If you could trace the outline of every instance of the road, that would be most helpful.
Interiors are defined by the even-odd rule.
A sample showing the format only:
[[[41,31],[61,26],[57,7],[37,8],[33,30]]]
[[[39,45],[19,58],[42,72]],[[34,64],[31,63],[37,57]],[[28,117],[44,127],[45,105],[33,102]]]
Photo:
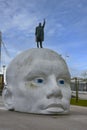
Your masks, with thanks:
[[[17,112],[7,111],[4,107],[1,97],[0,98],[0,130],[87,130],[87,107],[83,107],[71,106],[69,115],[58,115],[54,116],[50,115],[39,115],[23,113]]]

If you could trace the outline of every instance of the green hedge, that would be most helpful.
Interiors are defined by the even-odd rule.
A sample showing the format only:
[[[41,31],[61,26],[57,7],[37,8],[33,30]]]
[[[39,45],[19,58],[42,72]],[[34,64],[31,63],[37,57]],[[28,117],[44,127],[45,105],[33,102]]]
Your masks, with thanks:
[[[78,102],[76,102],[76,98],[71,98],[71,100],[70,104],[73,105],[82,106],[86,106],[87,108],[87,100],[84,100],[78,99]]]

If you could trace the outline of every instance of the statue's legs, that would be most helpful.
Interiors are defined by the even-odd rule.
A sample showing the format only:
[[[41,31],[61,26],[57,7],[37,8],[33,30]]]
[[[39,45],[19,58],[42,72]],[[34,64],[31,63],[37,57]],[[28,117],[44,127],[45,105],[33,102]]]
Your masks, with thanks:
[[[40,48],[43,48],[42,43],[42,41],[40,41]]]
[[[37,48],[43,48],[42,43],[42,41],[40,40],[38,41],[37,42]]]
[[[39,43],[37,41],[37,48],[39,48]]]

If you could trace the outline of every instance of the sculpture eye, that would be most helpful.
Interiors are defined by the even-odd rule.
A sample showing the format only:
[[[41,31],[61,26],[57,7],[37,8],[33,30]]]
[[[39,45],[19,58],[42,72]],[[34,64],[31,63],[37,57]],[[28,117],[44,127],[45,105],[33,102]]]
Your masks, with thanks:
[[[59,84],[63,85],[65,83],[63,79],[61,79],[57,82],[59,82]]]
[[[35,81],[35,83],[39,83],[40,84],[44,83],[44,79],[42,78],[36,78]]]

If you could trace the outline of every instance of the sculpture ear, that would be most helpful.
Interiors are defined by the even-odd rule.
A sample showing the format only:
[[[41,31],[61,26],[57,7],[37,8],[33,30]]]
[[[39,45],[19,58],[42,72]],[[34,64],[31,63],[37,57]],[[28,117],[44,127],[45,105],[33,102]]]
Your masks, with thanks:
[[[12,93],[10,89],[11,88],[5,87],[4,88],[2,94],[3,101],[5,106],[8,110],[14,110],[13,103]]]

